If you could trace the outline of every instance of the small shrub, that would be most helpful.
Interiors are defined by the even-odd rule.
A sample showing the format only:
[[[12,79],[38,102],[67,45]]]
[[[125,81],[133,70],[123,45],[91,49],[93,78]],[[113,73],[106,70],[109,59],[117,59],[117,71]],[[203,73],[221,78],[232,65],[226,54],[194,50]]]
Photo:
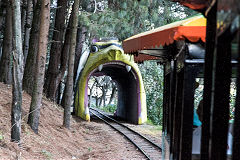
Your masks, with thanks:
[[[142,64],[139,65],[140,70],[143,78],[144,86],[146,94],[147,110],[147,112],[148,120],[155,125],[161,125],[162,123],[162,113],[163,93],[163,67],[159,65],[157,65],[157,63],[153,61],[147,61]]]
[[[108,105],[106,106],[102,106],[104,107],[99,106],[95,106],[95,107],[100,109],[105,112],[112,113],[114,113],[116,111],[117,107],[116,105]]]
[[[43,149],[41,152],[43,152],[41,153],[47,157],[47,159],[51,160],[50,159],[52,158],[52,153]]]
[[[90,153],[92,151],[92,147],[89,147],[88,150]]]
[[[1,142],[4,138],[4,135],[0,132],[0,140]]]

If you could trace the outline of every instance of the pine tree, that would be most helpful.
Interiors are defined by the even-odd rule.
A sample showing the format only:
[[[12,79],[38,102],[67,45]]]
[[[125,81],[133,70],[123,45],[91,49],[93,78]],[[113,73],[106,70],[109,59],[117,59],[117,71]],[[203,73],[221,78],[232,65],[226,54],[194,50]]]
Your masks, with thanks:
[[[40,31],[38,45],[38,51],[36,63],[36,68],[34,78],[34,82],[32,98],[30,108],[28,120],[28,123],[35,133],[38,133],[38,128],[39,122],[40,112],[42,97],[45,70],[46,56],[47,51],[48,37],[50,21],[50,0],[43,0],[41,6],[41,12],[40,27]]]
[[[50,53],[50,58],[47,72],[46,77],[44,88],[47,97],[54,101],[56,101],[57,90],[65,72],[66,68],[60,67],[58,66],[61,66],[61,60],[65,62],[65,59],[62,59],[61,56],[63,46],[65,29],[66,22],[67,8],[68,2],[65,0],[58,0],[58,7],[56,13],[55,23],[52,42]]]
[[[24,37],[24,43],[23,47],[24,59],[24,63],[25,65],[28,53],[29,46],[30,34],[32,22],[32,18],[33,18],[32,14],[33,10],[33,5],[32,0],[27,0],[26,15],[26,22],[24,28],[25,32]]]
[[[7,84],[11,84],[12,82],[12,45],[13,32],[12,27],[12,8],[9,0],[6,0],[6,12],[5,23],[4,36],[3,43],[2,54],[0,62],[0,81],[5,83]]]
[[[70,109],[72,103],[73,97],[73,78],[74,64],[75,52],[76,42],[77,30],[78,20],[79,4],[79,0],[75,0],[74,2],[73,9],[73,18],[71,32],[71,38],[70,49],[69,54],[70,52],[68,63],[68,71],[66,87],[66,94],[64,102],[64,120],[63,124],[66,128],[70,128],[70,118],[71,114]]]
[[[11,126],[12,124],[11,131],[11,140],[14,141],[20,141],[21,127],[21,116],[22,96],[22,88],[23,68],[23,53],[22,49],[21,24],[20,0],[11,0],[12,12],[13,32],[13,80],[12,97],[12,101],[11,122]]]
[[[41,5],[42,1],[40,0],[38,0],[36,4],[34,6],[33,18],[32,23],[32,27],[30,33],[29,47],[27,57],[25,66],[24,70],[23,83],[23,89],[28,92],[26,93],[32,94],[33,88],[33,83],[36,63],[36,59],[38,50],[39,30],[40,23],[39,18],[40,20]]]

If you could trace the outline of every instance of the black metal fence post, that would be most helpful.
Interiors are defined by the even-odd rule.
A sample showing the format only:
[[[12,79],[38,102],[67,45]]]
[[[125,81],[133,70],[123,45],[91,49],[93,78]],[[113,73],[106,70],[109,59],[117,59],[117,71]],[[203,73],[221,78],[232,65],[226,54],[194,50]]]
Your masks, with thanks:
[[[217,26],[216,25],[217,3],[215,3],[212,7],[210,11],[208,12],[207,19],[206,40],[205,54],[204,73],[204,82],[203,103],[203,119],[202,126],[201,147],[201,160],[208,160],[209,158],[209,148],[210,128],[210,112],[211,108],[212,90],[212,84],[213,78],[212,80],[213,68],[213,57],[215,48],[216,30]]]
[[[163,88],[164,86],[163,90],[163,94],[164,92],[163,97],[163,118],[162,127],[163,125],[162,130],[164,132],[166,132],[166,104],[167,100],[165,99],[167,99],[166,94],[167,93],[166,88],[166,82],[167,84],[165,75],[166,71],[166,67],[164,64],[164,83]]]
[[[230,29],[229,27],[223,34],[218,37],[217,42],[217,51],[215,57],[215,64],[213,69],[214,73],[213,96],[213,103],[211,123],[211,137],[210,141],[211,147],[211,153],[210,157],[214,160],[226,160],[227,142],[228,136],[229,114],[230,87],[231,77],[231,38],[232,40]]]
[[[194,65],[189,65],[185,64],[184,72],[184,76],[183,101],[182,106],[183,104],[182,115],[182,120],[180,140],[180,160],[191,160],[192,158],[192,143],[193,123],[193,118],[194,100],[195,80],[197,73],[197,71]]]
[[[170,83],[170,107],[169,105],[170,109],[170,122],[171,120],[170,127],[170,154],[172,153],[173,149],[173,134],[175,125],[174,124],[174,116],[175,118],[174,111],[174,106],[175,98],[176,82],[176,60],[172,60],[171,63]]]
[[[232,160],[238,160],[240,156],[240,127],[239,129],[240,123],[240,27],[238,30],[238,62],[237,68],[238,72],[237,79],[237,92],[235,108],[234,128],[233,137],[233,145]]]
[[[173,159],[175,160],[179,159],[180,140],[179,135],[180,135],[181,123],[182,106],[183,98],[183,84],[184,74],[184,70],[182,69],[178,74],[177,72],[176,82],[177,80],[176,89],[175,105],[174,114],[174,119],[175,125],[174,123],[173,138]]]

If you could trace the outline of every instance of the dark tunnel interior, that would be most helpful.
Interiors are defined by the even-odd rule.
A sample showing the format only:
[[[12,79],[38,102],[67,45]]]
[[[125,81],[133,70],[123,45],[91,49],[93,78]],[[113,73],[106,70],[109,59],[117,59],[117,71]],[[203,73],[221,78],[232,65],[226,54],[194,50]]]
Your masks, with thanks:
[[[132,69],[128,72],[126,68],[125,64],[104,64],[102,70],[100,71],[96,70],[92,75],[104,75],[109,76],[113,79],[112,80],[116,82],[118,90],[118,101],[116,115],[117,117],[122,119],[130,123],[137,124],[138,122],[138,93],[137,88],[138,84],[137,77],[135,73]]]

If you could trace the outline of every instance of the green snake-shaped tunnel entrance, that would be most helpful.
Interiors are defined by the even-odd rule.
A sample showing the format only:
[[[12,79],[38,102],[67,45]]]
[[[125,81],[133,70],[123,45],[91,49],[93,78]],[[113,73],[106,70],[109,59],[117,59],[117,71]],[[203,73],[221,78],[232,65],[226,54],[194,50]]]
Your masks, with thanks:
[[[116,113],[115,115],[131,123],[138,124],[142,124],[147,120],[146,101],[146,97],[143,83],[141,74],[137,65],[133,60],[133,56],[125,54],[124,53],[119,43],[115,41],[111,41],[107,42],[97,42],[93,45],[95,52],[90,53],[86,62],[84,68],[79,75],[77,87],[77,91],[75,97],[75,109],[76,115],[90,122],[90,116],[88,106],[88,82],[91,76],[106,75],[111,77],[113,81],[117,84],[118,90],[118,101]]]

